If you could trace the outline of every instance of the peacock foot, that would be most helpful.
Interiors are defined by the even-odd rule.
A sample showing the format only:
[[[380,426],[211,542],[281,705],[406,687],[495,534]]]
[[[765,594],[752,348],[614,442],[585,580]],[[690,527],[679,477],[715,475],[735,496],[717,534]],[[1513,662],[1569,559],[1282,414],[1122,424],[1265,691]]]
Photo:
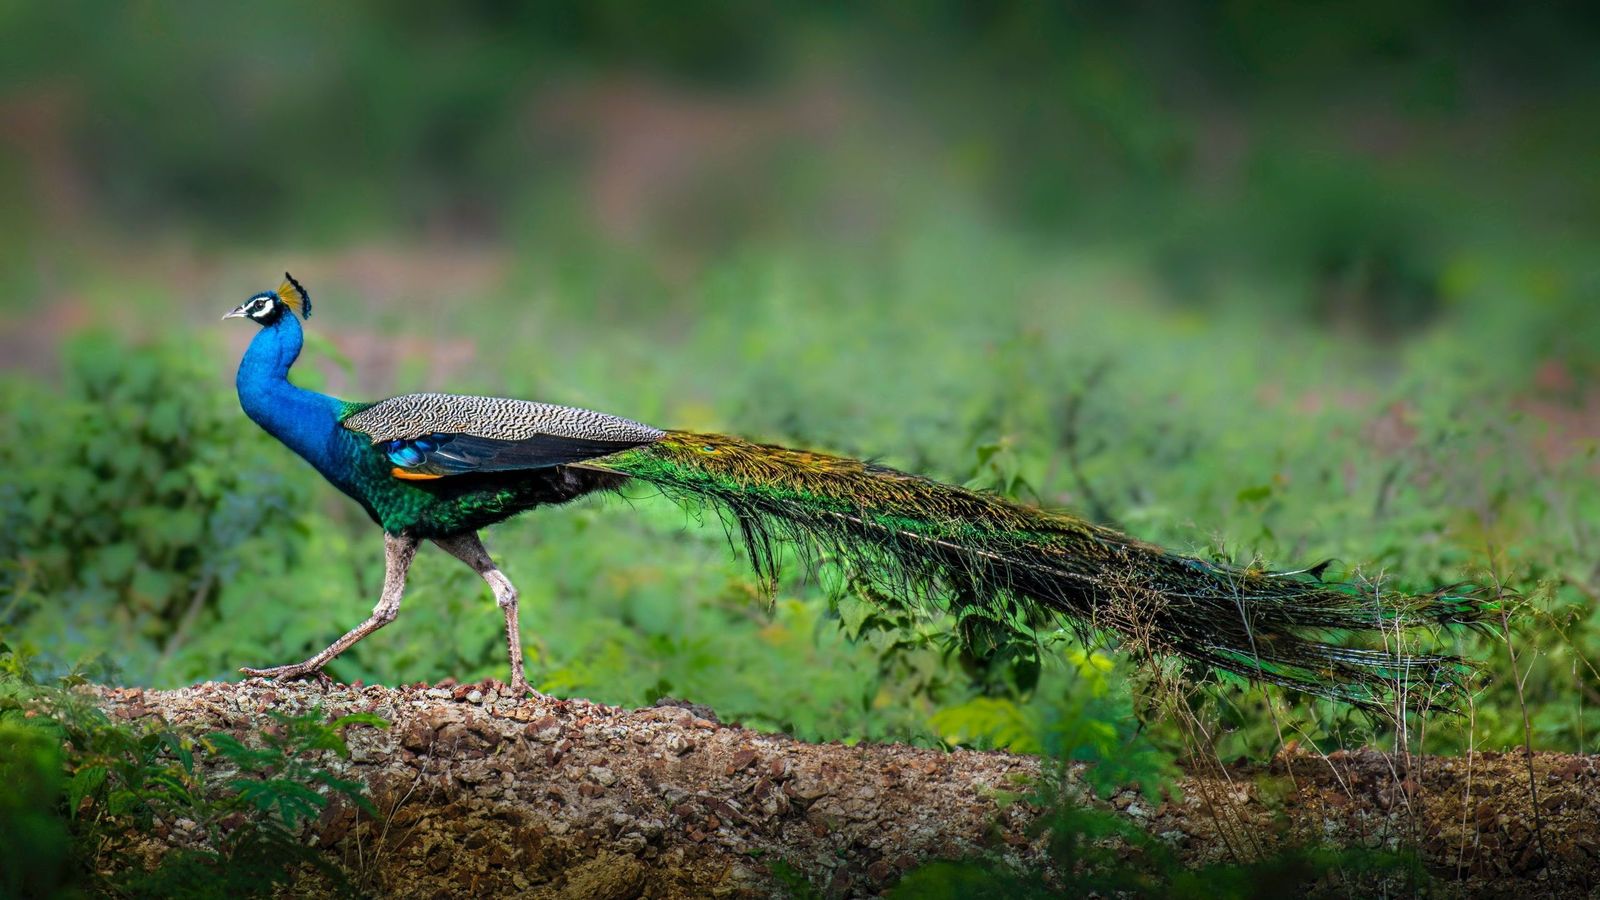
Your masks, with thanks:
[[[333,680],[319,667],[313,667],[301,663],[296,664],[265,668],[241,667],[239,671],[249,676],[266,678],[277,681],[288,681],[305,678],[314,678],[324,687],[332,684]]]
[[[507,689],[507,693],[519,701],[525,699],[531,694],[535,696],[542,696],[535,692],[531,687],[527,680],[523,677],[514,677]]]

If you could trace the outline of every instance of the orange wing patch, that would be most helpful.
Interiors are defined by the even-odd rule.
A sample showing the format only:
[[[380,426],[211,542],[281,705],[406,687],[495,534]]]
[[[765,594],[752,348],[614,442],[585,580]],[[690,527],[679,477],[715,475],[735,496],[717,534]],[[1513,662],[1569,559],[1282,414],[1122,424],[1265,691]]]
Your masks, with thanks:
[[[441,475],[413,472],[397,467],[391,469],[391,475],[396,478],[404,480],[432,480],[445,477]]]

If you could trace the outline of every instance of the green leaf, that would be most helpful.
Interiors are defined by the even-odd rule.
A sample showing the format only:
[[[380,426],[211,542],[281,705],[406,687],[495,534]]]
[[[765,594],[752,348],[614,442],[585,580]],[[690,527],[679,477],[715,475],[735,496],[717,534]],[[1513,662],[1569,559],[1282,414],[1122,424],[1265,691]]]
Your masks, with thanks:
[[[1258,503],[1270,498],[1273,492],[1273,486],[1266,484],[1247,487],[1240,490],[1237,495],[1237,501],[1242,504]]]
[[[193,754],[183,739],[173,732],[161,732],[161,742],[174,757],[176,757],[186,772],[193,772],[194,766],[194,759]]]
[[[302,821],[316,816],[328,802],[327,798],[306,786],[287,779],[276,778],[263,781],[236,780],[234,784],[244,800],[263,812],[276,811],[280,819],[286,827],[295,828]]]
[[[365,725],[381,729],[391,728],[391,723],[375,713],[367,712],[360,712],[345,715],[337,718],[328,723],[328,727],[338,729],[351,725]]]
[[[106,804],[108,815],[119,816],[127,813],[142,802],[140,797],[133,791],[125,789],[121,789],[112,792],[108,798]]]
[[[70,780],[68,787],[68,804],[69,814],[75,819],[84,798],[98,793],[107,780],[108,768],[96,765],[79,769]]]
[[[103,547],[94,561],[94,567],[102,577],[112,581],[121,581],[130,575],[137,560],[137,549],[132,543],[124,542]]]
[[[218,732],[207,735],[207,740],[216,751],[239,767],[243,772],[252,772],[281,765],[283,758],[282,752],[271,749],[255,749],[249,747],[227,733]]]

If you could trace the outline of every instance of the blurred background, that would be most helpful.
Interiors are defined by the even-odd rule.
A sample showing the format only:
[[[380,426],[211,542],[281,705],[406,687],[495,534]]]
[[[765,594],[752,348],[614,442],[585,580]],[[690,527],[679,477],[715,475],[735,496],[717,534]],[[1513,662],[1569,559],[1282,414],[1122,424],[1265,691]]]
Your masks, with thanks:
[[[381,538],[363,514],[238,412],[231,374],[253,328],[217,317],[292,270],[316,300],[299,383],[359,400],[424,389],[503,394],[592,407],[671,427],[711,429],[858,455],[1081,514],[1196,554],[1291,567],[1327,560],[1413,588],[1470,579],[1516,591],[1506,627],[1429,639],[1485,668],[1470,715],[1431,726],[1428,747],[1600,748],[1600,499],[1595,484],[1600,412],[1600,20],[1583,4],[1343,3],[683,2],[0,4],[0,633],[37,668],[165,687],[304,658],[365,616],[381,581]],[[1324,746],[1395,736],[1344,709],[1224,683],[1180,701],[1203,729],[1150,721],[1150,668],[1047,632],[1030,646],[952,647],[941,619],[884,611],[795,568],[769,602],[715,526],[638,491],[526,516],[491,533],[490,546],[522,591],[532,678],[546,692],[638,706],[669,695],[708,704],[726,718],[811,739],[946,741],[1127,760],[1129,747],[1263,756],[1288,739]],[[336,679],[390,682],[505,676],[499,614],[477,578],[443,554],[423,552],[400,620],[330,666]]]

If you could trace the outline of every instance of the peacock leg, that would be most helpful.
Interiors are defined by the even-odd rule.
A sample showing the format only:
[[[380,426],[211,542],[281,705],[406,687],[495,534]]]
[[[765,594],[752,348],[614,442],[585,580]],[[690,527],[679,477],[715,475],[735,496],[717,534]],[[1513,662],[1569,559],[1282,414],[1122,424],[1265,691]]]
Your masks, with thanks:
[[[278,679],[291,679],[316,674],[332,659],[368,635],[394,620],[398,613],[408,571],[420,543],[412,537],[385,534],[386,572],[381,597],[369,618],[347,633],[321,652],[301,663],[262,669],[243,667],[240,671],[248,675]]]
[[[518,616],[518,591],[509,580],[495,565],[476,533],[468,533],[447,538],[435,538],[434,543],[464,562],[480,575],[489,586],[504,615],[511,671],[510,690],[519,699],[531,692],[525,674]]]

